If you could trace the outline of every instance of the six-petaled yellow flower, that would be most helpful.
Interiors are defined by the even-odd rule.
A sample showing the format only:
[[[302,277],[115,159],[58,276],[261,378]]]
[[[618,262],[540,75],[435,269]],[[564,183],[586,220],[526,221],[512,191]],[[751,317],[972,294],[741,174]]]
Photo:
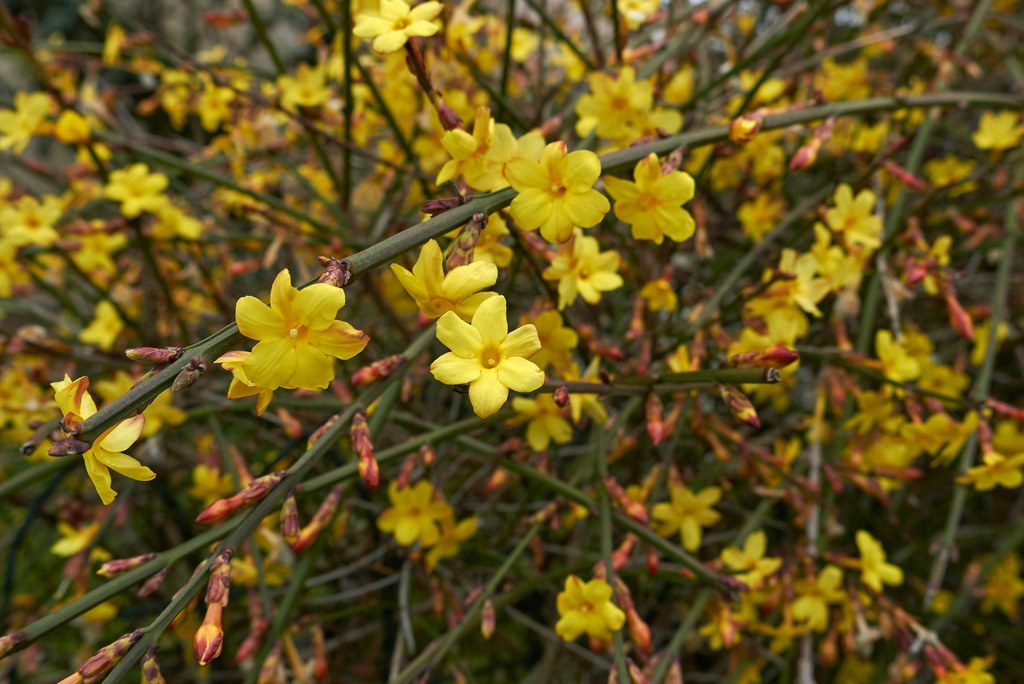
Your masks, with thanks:
[[[557,608],[560,618],[555,627],[556,633],[566,641],[573,641],[583,634],[599,641],[610,641],[614,632],[622,628],[625,622],[625,613],[612,602],[612,589],[608,582],[602,579],[595,579],[585,583],[581,579],[573,574],[566,578],[564,591],[557,596]]]
[[[380,0],[378,12],[374,13],[364,13],[357,16],[353,32],[355,36],[363,38],[373,38],[372,47],[377,53],[390,53],[402,48],[411,37],[421,37],[432,36],[438,32],[440,26],[434,21],[443,9],[443,3],[431,0],[412,7],[402,0]]]
[[[721,490],[717,487],[709,487],[695,493],[685,486],[672,486],[668,487],[670,492],[670,502],[655,503],[651,511],[652,522],[657,523],[656,531],[662,536],[670,536],[678,531],[684,547],[687,551],[696,551],[700,546],[702,535],[702,528],[710,526],[718,522],[722,517],[713,507],[721,497]]]
[[[484,301],[473,316],[471,324],[465,322],[454,312],[445,313],[437,322],[437,338],[451,350],[434,361],[430,368],[432,375],[440,382],[451,385],[468,384],[470,401],[475,412],[482,419],[498,411],[506,401],[510,389],[519,392],[532,392],[544,383],[544,373],[528,359],[541,347],[535,326],[528,324],[509,333],[507,322],[507,309],[505,297],[500,295]]]
[[[430,482],[423,480],[399,490],[397,484],[394,480],[388,486],[388,496],[392,505],[378,517],[377,524],[382,531],[393,534],[397,542],[404,546],[410,546],[418,541],[422,546],[429,546],[438,542],[441,536],[439,525],[442,517],[448,513],[450,505],[436,497],[434,489]]]
[[[637,164],[634,170],[634,182],[614,177],[604,177],[605,187],[615,201],[614,212],[619,219],[631,225],[632,235],[636,239],[651,240],[659,245],[665,237],[680,243],[690,238],[695,232],[695,220],[681,205],[693,198],[695,185],[692,176],[676,169],[663,174],[657,155],[651,153]]]
[[[589,228],[600,222],[610,208],[607,198],[593,187],[601,172],[601,164],[596,154],[585,149],[568,153],[565,142],[559,141],[545,146],[539,161],[518,157],[505,165],[505,177],[518,193],[509,207],[513,217],[522,229],[530,231],[539,229],[542,236],[550,242],[565,242],[572,236],[574,226]]]
[[[860,564],[862,582],[877,592],[882,592],[882,584],[899,585],[903,583],[903,572],[901,568],[886,561],[886,555],[882,546],[871,534],[863,530],[858,530],[855,537],[856,543],[860,553]]]
[[[430,318],[437,318],[451,310],[465,320],[470,319],[482,302],[496,295],[492,292],[480,292],[480,290],[494,285],[498,276],[497,265],[484,261],[478,261],[454,268],[446,275],[443,270],[443,256],[436,240],[429,240],[421,249],[419,257],[411,271],[397,264],[392,264],[391,268],[401,285],[416,302],[420,310]]]
[[[236,318],[239,330],[245,336],[258,341],[249,357],[240,363],[240,367],[251,386],[268,389],[284,388],[323,389],[334,379],[334,359],[348,360],[362,351],[370,338],[344,321],[336,320],[337,311],[345,305],[345,294],[342,289],[323,283],[314,284],[300,291],[292,285],[289,270],[284,268],[276,277],[272,287],[269,307],[254,296],[243,296],[236,304]]]

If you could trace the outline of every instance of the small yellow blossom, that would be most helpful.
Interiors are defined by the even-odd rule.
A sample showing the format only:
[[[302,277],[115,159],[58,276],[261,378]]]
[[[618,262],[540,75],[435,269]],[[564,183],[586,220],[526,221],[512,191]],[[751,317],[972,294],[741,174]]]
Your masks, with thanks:
[[[452,311],[445,314],[437,322],[437,338],[451,350],[434,361],[430,368],[432,375],[440,382],[451,385],[469,384],[469,398],[475,412],[481,419],[492,415],[500,409],[507,399],[509,390],[528,393],[537,389],[544,383],[544,373],[529,358],[541,348],[535,327],[531,323],[508,333],[506,299],[500,295],[482,302],[469,324]]]
[[[996,150],[1009,149],[1018,146],[1024,136],[1024,123],[1021,123],[1018,113],[1010,111],[1003,111],[998,113],[984,112],[981,117],[977,130],[972,135],[972,140],[979,149],[991,149]]]
[[[718,522],[722,516],[712,507],[721,499],[721,490],[717,487],[712,486],[695,493],[685,486],[669,486],[670,502],[655,503],[651,511],[651,518],[658,526],[656,530],[660,536],[670,536],[678,531],[684,548],[692,553],[700,547],[703,527],[708,527]]]
[[[780,558],[765,557],[766,545],[766,536],[763,530],[759,530],[750,534],[747,538],[742,549],[730,546],[722,550],[721,558],[726,567],[736,574],[735,578],[743,582],[752,589],[758,589],[766,578],[776,572],[783,562]]]
[[[783,200],[763,191],[757,195],[753,200],[742,203],[737,210],[737,217],[740,222],[742,230],[755,242],[761,240],[776,224],[781,217],[785,206]]]
[[[428,571],[432,571],[442,559],[457,556],[461,542],[473,537],[479,529],[479,517],[475,516],[456,522],[451,507],[446,504],[446,511],[438,520],[440,528],[440,534],[436,542],[431,545],[425,559]]]
[[[314,284],[300,291],[292,285],[289,270],[284,268],[276,277],[272,287],[269,307],[254,296],[241,297],[236,304],[236,318],[241,334],[258,341],[250,356],[240,364],[244,374],[255,386],[268,389],[284,388],[325,389],[334,377],[333,359],[347,360],[362,351],[370,338],[344,321],[336,320],[337,311],[345,305],[345,294],[342,289],[323,283]]]
[[[982,455],[982,464],[971,468],[962,476],[957,481],[971,484],[979,491],[988,491],[1000,486],[1009,489],[1019,488],[1024,481],[1024,474],[1022,470],[1024,466],[1024,452],[1010,457],[1005,456],[995,451],[988,451]]]
[[[505,164],[518,157],[534,160],[540,155],[543,147],[543,138],[539,132],[531,132],[517,140],[508,125],[495,122],[488,107],[477,107],[472,134],[460,129],[448,130],[441,139],[442,145],[452,158],[444,164],[436,179],[437,184],[445,183],[461,174],[472,189],[485,192],[501,189],[509,185],[504,174]]]
[[[879,359],[882,363],[883,371],[887,378],[895,382],[910,382],[920,376],[921,370],[919,361],[908,353],[904,343],[893,339],[892,331],[884,330],[876,331],[875,342],[876,351]]]
[[[14,110],[0,110],[0,150],[9,150],[17,154],[21,154],[33,136],[41,131],[45,127],[46,117],[54,110],[54,102],[50,95],[44,92],[19,92],[14,95]]]
[[[327,86],[325,76],[325,69],[323,65],[310,66],[306,63],[300,63],[297,67],[294,75],[283,74],[277,78],[277,86],[280,93],[281,106],[286,110],[293,111],[300,107],[314,107],[324,104],[330,96],[330,91]],[[211,114],[211,119],[209,123],[213,123],[213,118]]]
[[[400,490],[393,480],[388,487],[388,497],[392,505],[377,518],[377,525],[382,531],[393,534],[400,545],[410,546],[417,542],[424,546],[429,546],[438,542],[441,537],[439,523],[442,518],[449,513],[450,507],[446,502],[437,498],[432,484],[424,479]]]
[[[562,316],[558,311],[546,310],[532,318],[542,347],[530,360],[543,370],[547,369],[550,365],[556,369],[564,369],[571,363],[571,353],[576,347],[578,343],[578,334],[573,328],[565,326]],[[526,323],[525,319],[520,321]]]
[[[551,442],[558,444],[567,444],[572,438],[572,426],[566,417],[566,411],[558,407],[549,394],[541,394],[534,399],[519,397],[513,398],[512,407],[518,415],[515,422],[527,421],[527,442],[534,451],[544,451],[550,446]]]
[[[861,191],[854,197],[852,188],[843,182],[837,189],[833,199],[835,206],[827,210],[825,214],[826,222],[831,230],[844,236],[846,244],[863,248],[872,251],[881,245],[882,221],[880,217],[872,214],[876,200],[875,193],[867,189]]]
[[[45,247],[52,246],[60,237],[56,225],[63,213],[60,200],[57,196],[46,195],[39,199],[30,195],[24,195],[17,200],[0,206],[0,235],[6,243],[15,248],[30,245]]]
[[[62,557],[72,557],[87,548],[96,536],[100,529],[101,524],[99,520],[77,527],[63,521],[57,521],[57,530],[61,538],[51,546],[51,552]]]
[[[959,663],[954,664],[953,667],[936,678],[935,684],[995,684],[996,680],[993,675],[987,672],[992,663],[993,657],[983,658],[975,657],[965,666]]]
[[[625,623],[625,613],[612,602],[612,588],[604,579],[595,579],[585,583],[577,576],[571,575],[566,578],[564,591],[557,596],[557,608],[560,618],[555,627],[556,633],[566,641],[573,641],[583,634],[599,641],[610,641],[614,632],[622,628]]]
[[[67,144],[82,144],[86,142],[90,139],[90,123],[88,119],[75,111],[68,109],[63,111],[57,120],[54,126],[54,136],[60,141]]]
[[[143,412],[146,420],[145,425],[140,437],[144,438],[156,434],[165,425],[172,427],[183,423],[187,417],[184,411],[173,406],[172,401],[173,394],[170,390],[166,390],[153,399]],[[112,401],[126,393],[137,382],[129,374],[123,371],[117,371],[113,378],[96,382],[95,387],[101,397],[106,401]]]
[[[109,505],[118,494],[111,487],[111,469],[129,478],[141,481],[151,480],[156,476],[154,472],[123,452],[138,439],[144,427],[145,419],[141,413],[119,422],[106,430],[93,440],[89,448],[83,455],[87,472],[104,505]],[[64,424],[68,427],[78,427],[98,410],[88,390],[90,380],[85,376],[72,381],[66,373],[62,381],[51,383],[55,393],[55,399],[64,417]]]
[[[842,589],[843,571],[837,566],[830,564],[821,570],[816,579],[812,578],[795,583],[794,589],[797,594],[792,606],[794,620],[804,623],[811,630],[823,632],[829,628],[829,605],[840,604],[846,600],[846,595]]]
[[[597,238],[584,236],[578,232],[570,245],[563,245],[551,264],[543,273],[543,279],[558,281],[559,303],[560,310],[573,303],[580,295],[588,304],[595,304],[600,301],[602,292],[614,290],[622,286],[623,280],[617,273],[620,263],[620,255],[612,250],[601,252]]]
[[[904,575],[900,567],[886,562],[886,555],[882,546],[874,537],[864,530],[858,530],[855,537],[860,554],[860,562],[861,578],[865,585],[877,592],[881,592],[883,583],[896,586],[902,584]]]
[[[257,416],[262,415],[272,400],[274,388],[258,386],[248,379],[243,366],[244,362],[251,356],[251,352],[239,350],[228,351],[214,362],[220,364],[224,369],[232,372],[232,379],[227,392],[227,399],[238,399],[253,396],[257,397],[255,410]]]
[[[373,38],[372,46],[375,51],[382,54],[396,51],[404,46],[410,37],[423,37],[435,35],[439,29],[438,24],[434,21],[443,9],[442,3],[433,0],[422,3],[413,8],[402,0],[380,0],[377,13],[368,12],[357,15],[353,32],[355,36],[362,38]]]
[[[485,288],[493,286],[497,280],[498,270],[494,264],[484,261],[476,261],[453,269],[446,275],[443,271],[443,256],[437,241],[431,240],[422,246],[419,256],[411,271],[397,264],[392,264],[391,268],[401,285],[416,302],[420,310],[430,318],[437,318],[452,310],[465,320],[469,320],[482,302],[497,295],[492,292],[479,292]]]
[[[601,221],[610,208],[607,198],[593,187],[601,172],[600,160],[594,152],[583,150],[568,153],[565,142],[560,141],[546,145],[538,161],[520,157],[512,160],[505,165],[505,175],[511,186],[520,193],[513,199],[510,208],[512,216],[522,229],[530,231],[539,229],[542,236],[550,242],[565,242],[572,237],[574,225],[583,228],[592,227]]]
[[[614,213],[621,220],[631,225],[633,238],[653,241],[660,245],[666,236],[677,243],[690,239],[696,229],[692,216],[680,206],[694,197],[694,180],[688,173],[676,170],[663,174],[657,155],[653,153],[638,162],[634,170],[634,182],[612,177],[605,177],[605,185],[608,192],[615,200]]]
[[[124,169],[119,169],[111,172],[104,194],[105,198],[120,202],[122,214],[127,218],[135,218],[143,212],[156,211],[167,201],[163,193],[168,184],[167,176],[159,172],[151,173],[147,165],[143,163],[136,163]]]
[[[1012,552],[1003,558],[992,570],[986,579],[982,592],[983,598],[981,606],[983,613],[988,614],[997,608],[1009,618],[1015,620],[1018,615],[1021,598],[1024,597],[1024,580],[1021,576],[1021,564],[1020,557],[1016,552]]]
[[[79,339],[84,343],[94,345],[105,351],[109,351],[113,346],[118,336],[124,327],[124,323],[113,304],[108,300],[104,299],[98,303],[93,321],[79,332]]]
[[[647,282],[640,290],[639,295],[645,300],[646,308],[650,311],[657,311],[661,310],[670,311],[675,311],[678,306],[678,297],[671,283],[665,278],[660,278]]]

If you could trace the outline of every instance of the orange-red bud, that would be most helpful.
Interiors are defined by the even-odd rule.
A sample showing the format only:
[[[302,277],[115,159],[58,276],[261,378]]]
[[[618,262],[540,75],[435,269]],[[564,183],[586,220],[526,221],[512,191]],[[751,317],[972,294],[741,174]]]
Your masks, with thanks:
[[[729,359],[728,365],[732,367],[750,367],[782,369],[796,362],[799,358],[799,353],[780,345],[776,345],[759,352],[748,352],[732,355]]]
[[[380,483],[379,466],[374,456],[372,441],[365,411],[360,409],[356,411],[353,417],[350,431],[351,445],[357,456],[359,473],[365,484],[372,490],[376,490]]]
[[[206,604],[218,603],[222,606],[227,606],[231,581],[230,574],[230,562],[233,556],[233,550],[229,548],[223,550],[213,563],[205,597]]]
[[[295,542],[289,542],[289,546],[297,553],[307,548],[328,525],[336,512],[344,490],[344,485],[336,485],[330,492],[310,522],[302,528]]]
[[[279,471],[254,479],[245,487],[233,496],[213,502],[197,516],[196,523],[206,524],[219,522],[229,517],[241,509],[252,506],[263,498],[279,484],[287,475],[287,471]]]
[[[663,405],[657,394],[650,393],[645,402],[646,424],[647,432],[654,446],[659,445],[664,439],[667,433],[665,424],[663,418]]]
[[[621,485],[609,475],[604,475],[603,480],[606,489],[611,498],[621,507],[627,516],[641,523],[646,525],[648,521],[648,514],[643,504],[632,499],[628,495]]]
[[[166,347],[162,348],[148,347],[138,347],[125,350],[125,354],[128,359],[142,363],[155,364],[166,364],[178,359],[182,354],[184,350],[180,347]]]
[[[269,621],[260,617],[254,621],[251,629],[236,652],[234,660],[237,664],[244,661],[255,655],[263,641],[264,634],[269,626]]]
[[[928,183],[915,175],[905,168],[890,159],[883,163],[883,167],[895,178],[901,183],[911,189],[921,192],[926,192],[930,189]]]
[[[612,552],[612,567],[617,572],[621,570],[626,564],[635,546],[637,539],[635,535],[631,533],[626,536],[621,545]]]
[[[789,171],[794,172],[802,171],[813,165],[817,159],[821,144],[819,140],[813,138],[798,149],[791,159],[789,165]]]

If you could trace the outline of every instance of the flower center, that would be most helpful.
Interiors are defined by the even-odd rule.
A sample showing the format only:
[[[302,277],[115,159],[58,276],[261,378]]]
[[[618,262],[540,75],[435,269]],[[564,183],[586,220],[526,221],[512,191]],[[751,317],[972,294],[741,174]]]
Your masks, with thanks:
[[[492,345],[482,348],[480,358],[481,365],[485,368],[496,368],[499,364],[501,360],[501,353],[498,347]]]
[[[393,25],[393,30],[397,31],[401,31],[408,27],[412,23],[408,17],[403,17],[396,20]]]

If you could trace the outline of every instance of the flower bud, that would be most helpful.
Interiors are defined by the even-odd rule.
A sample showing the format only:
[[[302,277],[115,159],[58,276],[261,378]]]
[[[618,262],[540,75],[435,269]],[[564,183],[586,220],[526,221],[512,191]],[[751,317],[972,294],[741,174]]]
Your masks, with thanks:
[[[307,440],[306,446],[307,450],[311,449],[316,442],[321,438],[326,431],[336,423],[339,417],[339,414],[335,414],[330,417],[311,434]]]
[[[821,146],[821,142],[813,138],[798,149],[791,159],[789,165],[790,172],[796,172],[804,170],[810,167],[816,162]]]
[[[645,402],[646,424],[647,433],[650,438],[653,445],[656,446],[662,442],[666,435],[666,428],[663,418],[663,405],[659,397],[655,393],[650,393]]]
[[[96,684],[102,681],[133,645],[140,640],[143,635],[143,630],[138,630],[124,635],[114,642],[99,650],[76,670],[83,684]]]
[[[351,378],[351,384],[356,385],[363,385],[370,384],[391,375],[406,359],[405,354],[399,354],[386,357],[356,371]]]
[[[206,615],[203,622],[196,632],[194,638],[194,648],[197,661],[200,666],[205,666],[220,655],[223,643],[222,614],[224,606],[219,603],[212,603],[208,605]]]
[[[951,325],[956,332],[962,337],[969,341],[974,341],[974,328],[972,320],[970,316],[964,309],[960,303],[952,286],[947,280],[943,280],[941,287],[943,296],[946,304]]]
[[[630,498],[626,492],[618,482],[609,475],[603,475],[603,481],[606,489],[609,495],[625,513],[629,517],[645,525],[648,523],[648,514],[643,504]]]
[[[475,213],[461,230],[456,238],[448,247],[445,254],[445,268],[450,271],[458,267],[472,263],[475,249],[481,231],[487,220],[487,216],[482,213]]]
[[[171,386],[171,392],[178,392],[186,389],[192,386],[198,379],[204,375],[208,367],[207,361],[198,356],[194,356],[188,363],[177,375]]]
[[[293,490],[285,499],[282,505],[281,516],[281,534],[288,543],[292,543],[297,539],[301,529],[297,507],[297,503],[295,498]]]
[[[746,395],[736,385],[731,385],[719,384],[719,390],[722,397],[729,409],[738,420],[754,428],[759,428],[761,425],[755,408]]]
[[[148,596],[157,591],[162,585],[170,570],[170,566],[166,566],[147,579],[139,588],[136,593],[140,598]]]
[[[751,367],[781,369],[790,365],[799,360],[799,354],[795,351],[780,345],[775,345],[765,350],[758,352],[748,352],[732,355],[727,364],[731,367]]]
[[[72,436],[58,441],[46,452],[51,456],[61,456],[78,455],[83,454],[89,450],[91,446],[89,443],[78,439]],[[73,430],[77,430],[80,425],[73,427]]]
[[[142,363],[153,364],[164,364],[172,362],[178,359],[183,353],[183,348],[179,347],[166,347],[162,348],[150,347],[138,347],[125,350],[125,354],[128,359]]]
[[[466,201],[459,196],[454,198],[445,198],[429,199],[423,202],[421,208],[423,212],[433,217],[441,214],[462,204]]]
[[[442,126],[447,132],[458,128],[462,125],[462,120],[455,111],[442,100],[439,100],[437,104],[437,111],[440,122]]]
[[[166,681],[162,675],[156,655],[157,651],[157,646],[152,646],[147,652],[141,663],[141,684],[166,684]]]
[[[350,432],[352,447],[357,456],[359,473],[364,482],[369,489],[375,490],[379,487],[380,481],[379,466],[374,456],[372,441],[365,411],[359,409],[353,417]]]
[[[901,183],[911,189],[920,192],[928,192],[930,188],[927,182],[916,176],[907,169],[903,167],[891,160],[888,160],[883,163],[883,168]]]
[[[351,279],[352,275],[351,266],[347,260],[339,260],[333,257],[325,256],[319,256],[317,259],[320,265],[324,267],[324,273],[319,276],[317,283],[325,283],[340,288],[346,286]]]
[[[238,649],[234,659],[237,664],[250,658],[255,655],[262,643],[265,633],[269,626],[269,621],[263,618],[255,620],[248,635],[247,635]]]
[[[744,144],[750,142],[762,128],[764,117],[760,110],[739,116],[730,122],[728,133],[730,140],[739,144]]]
[[[560,408],[564,408],[570,405],[570,394],[566,386],[563,385],[555,389],[552,394],[553,402]]]
[[[630,658],[626,658],[628,671],[633,684],[650,684],[650,680],[644,673],[640,667]]]
[[[330,523],[339,505],[344,489],[344,485],[336,485],[330,492],[315,514],[310,523],[302,528],[295,542],[289,542],[289,546],[297,553],[305,550]]]
[[[197,516],[196,522],[202,524],[216,523],[226,519],[241,509],[252,506],[263,498],[279,484],[287,475],[287,471],[279,471],[254,479],[245,487],[233,496],[213,502]]]
[[[0,658],[2,658],[12,651],[18,644],[25,640],[24,632],[18,631],[1,636],[0,639]]]
[[[485,640],[489,640],[495,631],[496,625],[496,618],[495,611],[492,599],[488,598],[484,603],[482,608],[481,625],[481,634]]]
[[[231,580],[230,575],[230,564],[234,551],[228,547],[222,551],[213,563],[205,597],[205,603],[210,604],[217,603],[225,607],[228,603]]]
[[[137,556],[123,559],[116,559],[103,563],[97,571],[98,575],[107,578],[115,577],[128,571],[132,570],[157,557],[157,553],[148,553]]]
[[[632,552],[635,547],[637,540],[636,536],[630,532],[626,537],[622,543],[612,553],[611,559],[613,569],[617,572],[621,570],[627,563]]]

